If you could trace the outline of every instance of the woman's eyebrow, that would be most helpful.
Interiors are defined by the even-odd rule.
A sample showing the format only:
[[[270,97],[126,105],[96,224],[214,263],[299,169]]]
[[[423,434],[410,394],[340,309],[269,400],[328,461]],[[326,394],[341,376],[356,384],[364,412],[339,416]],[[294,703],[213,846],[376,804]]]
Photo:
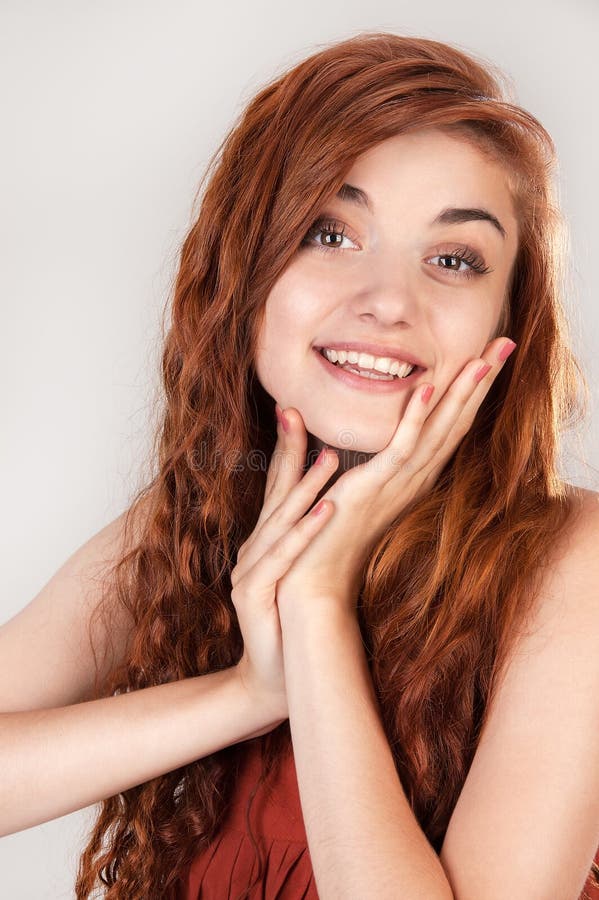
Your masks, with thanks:
[[[361,189],[348,183],[344,183],[339,190],[336,195],[338,199],[358,205],[366,207],[373,214],[373,207],[367,193]]]
[[[450,207],[442,211],[433,221],[430,225],[443,224],[460,224],[466,222],[475,220],[488,221],[496,228],[505,240],[506,235],[506,231],[497,218],[487,210],[483,208],[458,208]]]
[[[504,239],[507,233],[497,217],[484,208],[462,208],[450,207],[445,209],[430,223],[431,227],[438,224],[459,224],[474,220],[487,221],[494,226]],[[340,200],[352,203],[366,208],[373,214],[373,205],[367,193],[356,186],[344,183],[335,196]]]

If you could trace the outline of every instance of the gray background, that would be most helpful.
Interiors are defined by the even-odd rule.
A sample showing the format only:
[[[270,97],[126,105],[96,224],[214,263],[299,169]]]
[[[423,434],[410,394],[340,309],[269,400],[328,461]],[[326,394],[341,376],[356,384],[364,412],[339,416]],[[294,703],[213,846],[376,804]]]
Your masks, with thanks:
[[[564,454],[564,470],[572,482],[599,490],[598,365],[592,356],[599,332],[597,247],[597,45],[599,9],[592,0],[532,0],[483,5],[479,0],[429,0],[425,3],[364,0],[200,4],[181,0],[33,2],[0,2],[0,88],[2,95],[0,258],[2,345],[0,367],[3,584],[0,623],[25,606],[73,551],[126,507],[149,445],[148,421],[159,356],[159,316],[175,271],[177,250],[190,222],[192,199],[207,160],[238,113],[263,82],[324,44],[364,30],[388,30],[449,41],[497,63],[513,81],[519,102],[539,118],[555,139],[560,159],[560,195],[571,232],[571,289],[567,298],[573,341],[591,384],[594,399],[588,423]],[[10,900],[72,898],[76,862],[94,807],[0,839],[1,894]]]

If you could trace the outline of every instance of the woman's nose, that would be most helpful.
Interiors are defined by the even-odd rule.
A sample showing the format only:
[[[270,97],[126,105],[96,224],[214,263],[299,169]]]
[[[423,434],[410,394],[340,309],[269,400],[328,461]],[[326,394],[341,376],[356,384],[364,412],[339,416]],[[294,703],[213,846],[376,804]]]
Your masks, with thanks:
[[[422,313],[422,306],[417,294],[417,288],[405,263],[398,263],[396,259],[394,263],[382,263],[362,280],[356,283],[353,304],[355,312],[362,318],[375,320],[387,326],[402,324],[406,326],[413,326],[417,324]]]

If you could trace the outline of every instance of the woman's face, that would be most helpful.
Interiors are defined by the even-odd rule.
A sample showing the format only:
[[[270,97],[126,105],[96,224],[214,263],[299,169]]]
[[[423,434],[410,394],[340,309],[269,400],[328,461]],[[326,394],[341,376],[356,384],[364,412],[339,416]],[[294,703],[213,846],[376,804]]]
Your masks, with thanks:
[[[431,411],[468,360],[478,357],[495,335],[518,245],[517,224],[504,170],[467,143],[432,127],[386,139],[359,157],[344,180],[367,195],[368,204],[336,196],[323,205],[319,219],[268,295],[254,363],[261,385],[283,408],[293,406],[301,413],[313,447],[326,444],[343,450],[377,452],[389,442],[416,386],[422,382],[434,383]],[[329,362],[315,348],[334,348],[350,342],[357,353],[377,344],[371,356],[421,362],[407,379],[377,380],[348,374]],[[362,370],[375,364],[371,358],[354,357],[344,365]],[[450,215],[449,209],[486,211],[496,222],[467,213]]]

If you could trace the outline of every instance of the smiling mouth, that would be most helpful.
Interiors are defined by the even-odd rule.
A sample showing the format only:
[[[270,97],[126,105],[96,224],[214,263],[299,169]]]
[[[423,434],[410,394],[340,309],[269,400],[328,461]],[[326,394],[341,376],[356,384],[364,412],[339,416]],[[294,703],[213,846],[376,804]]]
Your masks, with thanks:
[[[341,363],[332,359],[327,356],[325,348],[318,348],[319,354],[330,364],[338,368],[352,373],[366,379],[391,382],[404,380],[424,370],[422,367],[408,363],[402,364],[401,365],[397,374],[391,374],[378,371],[371,368],[366,368],[362,367],[356,362],[347,362]]]

